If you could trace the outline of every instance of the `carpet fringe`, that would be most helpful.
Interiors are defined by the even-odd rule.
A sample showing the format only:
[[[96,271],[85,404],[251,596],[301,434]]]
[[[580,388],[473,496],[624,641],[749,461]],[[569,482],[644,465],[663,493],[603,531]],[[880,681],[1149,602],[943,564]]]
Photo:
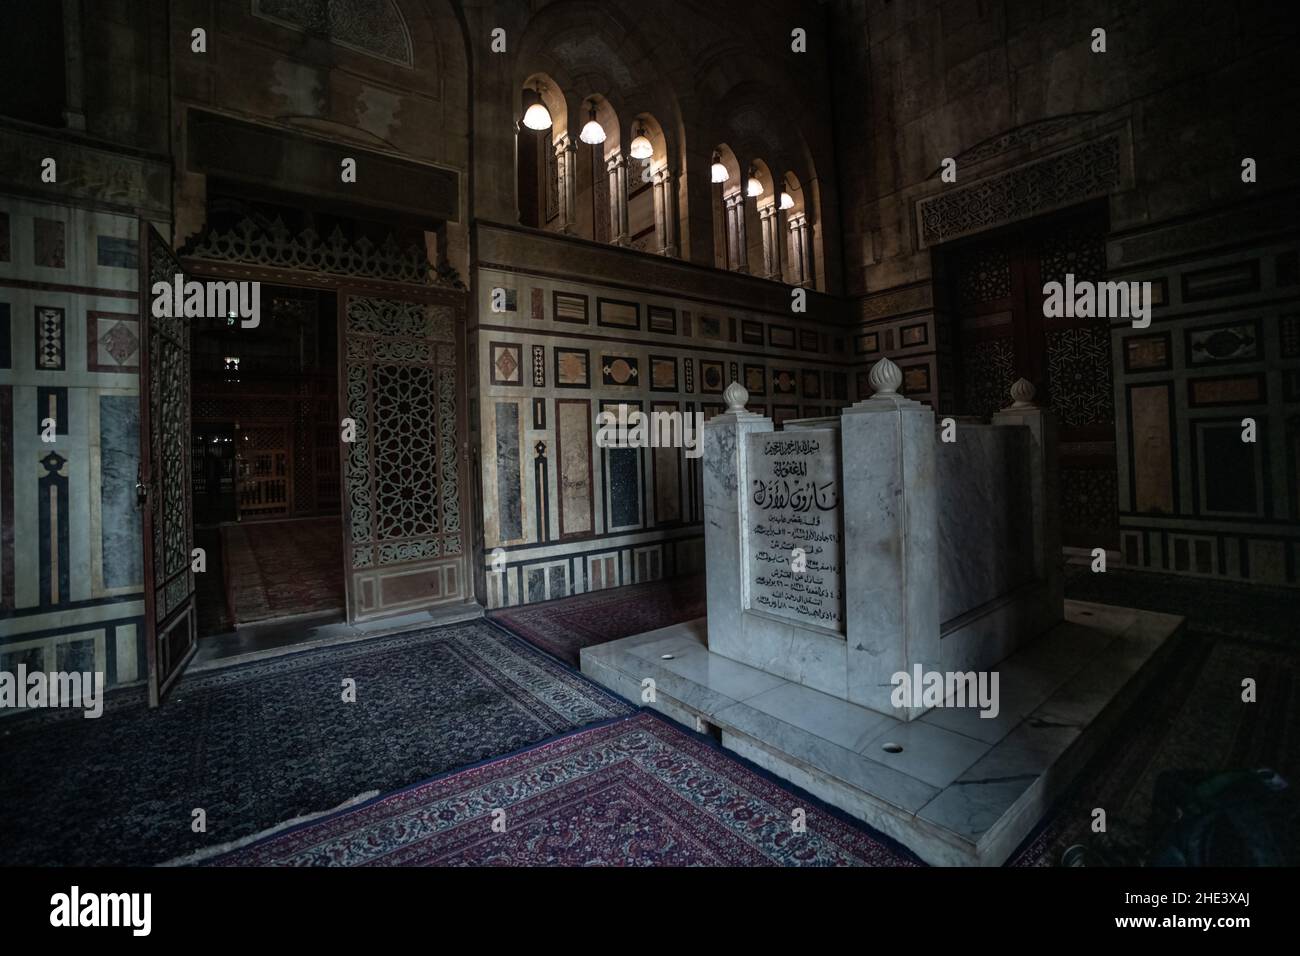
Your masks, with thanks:
[[[157,864],[158,867],[168,867],[191,866],[212,858],[247,846],[275,834],[305,823],[315,821],[346,809],[354,807],[380,795],[380,790],[370,790],[357,795],[330,809],[299,816],[280,823],[251,835],[236,840],[210,846]]]

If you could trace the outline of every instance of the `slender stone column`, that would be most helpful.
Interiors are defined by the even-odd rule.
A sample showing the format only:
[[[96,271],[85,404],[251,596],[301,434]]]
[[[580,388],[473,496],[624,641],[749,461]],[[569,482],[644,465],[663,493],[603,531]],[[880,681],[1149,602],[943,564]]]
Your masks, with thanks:
[[[627,199],[628,193],[627,174],[628,164],[627,157],[620,153],[616,158],[617,168],[617,187],[616,197],[617,225],[615,233],[615,242],[624,247],[630,243]]]
[[[727,259],[726,264],[728,269],[735,270],[739,259],[736,224],[736,207],[732,196],[724,196],[723,201],[726,231],[726,243]]]
[[[657,250],[662,254],[667,240],[664,220],[665,204],[665,199],[661,172],[652,175],[652,188],[655,228],[655,239]]]
[[[662,200],[664,241],[662,251],[663,255],[673,257],[678,255],[676,239],[676,225],[675,220],[676,206],[673,175],[666,169],[662,169],[659,174]]]
[[[618,156],[608,158],[606,165],[606,169],[609,181],[608,185],[610,228],[609,234],[613,242],[619,234],[618,189],[619,178],[618,173]]]
[[[809,229],[805,215],[800,215],[798,225],[798,239],[801,259],[803,264],[801,284],[809,287],[813,286],[815,273],[812,265]]]
[[[773,263],[772,276],[776,281],[783,281],[783,267],[784,257],[782,251],[782,237],[781,222],[782,218],[779,206],[773,205],[771,216],[772,248]]]
[[[793,220],[788,218],[785,231],[785,241],[790,260],[794,285],[800,284],[802,279],[802,263],[798,251],[796,234]]]
[[[749,273],[744,204],[746,199],[742,192],[735,192],[728,199],[730,210],[729,248],[734,248],[734,252],[729,261],[729,265],[732,270],[744,273]]]
[[[759,212],[762,231],[761,233],[764,257],[764,275],[768,278],[780,281],[782,277],[780,247],[779,213],[776,204],[761,207]]]
[[[805,266],[799,243],[798,232],[798,215],[788,218],[786,233],[786,240],[788,244],[794,281],[795,285],[803,285],[805,273]]]
[[[571,139],[566,135],[555,141],[554,147],[556,156],[559,181],[558,185],[561,227],[562,232],[570,234],[574,231],[576,218],[576,149]]]

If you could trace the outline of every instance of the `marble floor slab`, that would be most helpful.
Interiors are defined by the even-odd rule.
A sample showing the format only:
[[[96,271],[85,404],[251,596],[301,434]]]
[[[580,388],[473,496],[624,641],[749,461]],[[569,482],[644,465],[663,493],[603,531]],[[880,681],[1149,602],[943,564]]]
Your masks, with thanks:
[[[635,703],[644,703],[696,729],[715,732],[727,747],[899,840],[928,862],[941,865],[1000,865],[1029,834],[1097,748],[1119,738],[1124,710],[1152,674],[1151,657],[1183,628],[1182,617],[1067,600],[1064,621],[999,665],[999,715],[982,719],[977,708],[938,707],[911,723],[856,705],[710,652],[703,618],[582,650],[582,672]],[[644,699],[645,679],[654,680],[653,700]]]

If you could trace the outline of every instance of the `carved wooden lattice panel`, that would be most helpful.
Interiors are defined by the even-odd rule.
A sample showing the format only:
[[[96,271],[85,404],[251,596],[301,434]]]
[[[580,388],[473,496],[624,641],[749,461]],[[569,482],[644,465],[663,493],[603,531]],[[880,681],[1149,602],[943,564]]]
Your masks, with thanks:
[[[154,316],[149,291],[157,281],[171,285],[182,270],[168,243],[152,227],[142,223],[141,247],[145,252],[141,262],[140,326],[142,330],[141,395],[141,484],[146,493],[143,524],[145,541],[146,641],[151,706],[156,706],[181,672],[195,648],[194,583],[190,557],[192,549],[190,459],[190,329],[186,318]]]
[[[465,544],[460,517],[460,496],[464,483],[458,354],[460,350],[455,306],[340,292],[340,327],[346,366],[341,404],[355,427],[355,438],[343,446],[347,546],[349,620],[361,620],[466,599]]]
[[[237,503],[241,520],[289,516],[296,509],[293,496],[294,482],[289,427],[285,425],[250,425],[239,427],[237,438],[238,470]]]

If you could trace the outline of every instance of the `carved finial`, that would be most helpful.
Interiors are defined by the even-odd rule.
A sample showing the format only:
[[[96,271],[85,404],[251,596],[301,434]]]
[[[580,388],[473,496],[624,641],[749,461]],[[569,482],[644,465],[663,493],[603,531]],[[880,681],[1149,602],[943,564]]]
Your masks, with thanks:
[[[872,368],[869,374],[869,382],[872,387],[876,397],[889,397],[897,394],[897,390],[902,382],[902,373],[898,366],[887,357],[879,360]]]
[[[724,390],[723,397],[727,404],[727,412],[737,412],[746,411],[745,406],[749,396],[747,389],[738,382],[734,381]]]
[[[1036,407],[1033,400],[1036,394],[1036,387],[1029,381],[1021,376],[1010,387],[1010,394],[1013,400],[1012,408],[1027,408]]]

